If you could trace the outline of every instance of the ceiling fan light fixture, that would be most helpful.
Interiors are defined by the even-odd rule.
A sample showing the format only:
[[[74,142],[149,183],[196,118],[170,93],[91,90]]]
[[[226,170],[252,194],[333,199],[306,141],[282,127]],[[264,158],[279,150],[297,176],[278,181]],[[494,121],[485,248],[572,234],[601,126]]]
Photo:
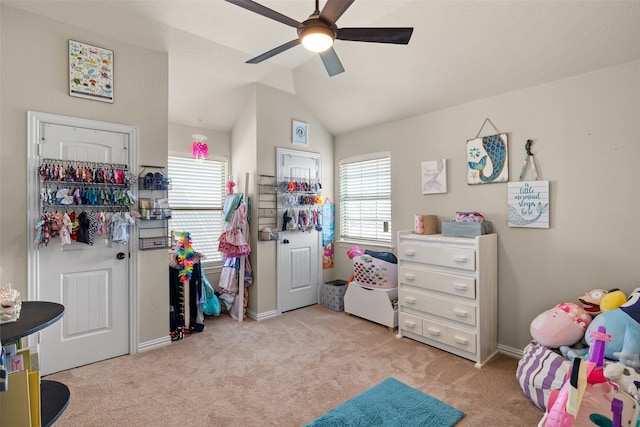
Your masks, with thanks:
[[[308,50],[315,52],[322,52],[332,47],[335,36],[335,33],[330,28],[319,26],[307,27],[301,32],[300,37],[302,45]]]

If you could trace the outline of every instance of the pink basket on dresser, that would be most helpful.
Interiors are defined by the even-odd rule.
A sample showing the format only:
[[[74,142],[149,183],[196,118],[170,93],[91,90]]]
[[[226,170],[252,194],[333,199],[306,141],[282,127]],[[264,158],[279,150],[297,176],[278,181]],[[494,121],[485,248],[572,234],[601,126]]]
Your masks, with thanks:
[[[367,287],[385,289],[397,288],[397,264],[381,260],[365,254],[353,258],[354,270],[354,279],[361,285]]]

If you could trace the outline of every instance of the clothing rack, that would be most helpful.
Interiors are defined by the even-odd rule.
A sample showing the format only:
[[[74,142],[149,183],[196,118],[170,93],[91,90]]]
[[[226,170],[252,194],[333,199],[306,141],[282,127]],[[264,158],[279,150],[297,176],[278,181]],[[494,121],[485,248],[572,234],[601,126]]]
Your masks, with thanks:
[[[226,198],[223,213],[223,219],[225,223],[225,229],[219,239],[218,250],[224,254],[224,259],[219,284],[221,302],[231,317],[240,322],[244,320],[245,293],[245,279],[250,281],[252,277],[247,275],[246,271],[250,269],[250,264],[247,258],[251,250],[248,238],[248,227],[250,216],[248,200],[244,197],[248,191],[249,173],[245,173],[244,192],[229,193]]]
[[[240,261],[238,283],[238,293],[236,297],[238,300],[237,308],[238,307],[237,317],[239,322],[243,322],[244,314],[244,288],[245,274],[246,260],[247,256],[241,256]],[[244,186],[243,199],[243,203],[247,204],[248,201],[246,199],[248,192],[249,175],[248,171],[245,175]],[[247,220],[242,228],[242,235],[247,236],[248,223],[249,219],[249,211],[248,213]]]

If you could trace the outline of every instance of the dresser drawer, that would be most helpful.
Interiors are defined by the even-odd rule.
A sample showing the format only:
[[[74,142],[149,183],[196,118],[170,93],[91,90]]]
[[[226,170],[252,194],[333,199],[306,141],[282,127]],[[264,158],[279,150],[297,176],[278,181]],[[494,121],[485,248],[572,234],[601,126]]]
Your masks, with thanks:
[[[414,333],[419,335],[423,335],[423,318],[409,314],[408,313],[400,312],[399,317],[398,327],[406,331]]]
[[[443,343],[447,343],[447,326],[443,324],[429,320],[423,318],[422,323],[422,335],[427,338]]]
[[[424,292],[409,290],[402,288],[399,291],[399,302],[402,306],[448,319],[456,321],[472,326],[476,326],[476,308],[475,304],[452,300]]]
[[[472,299],[476,299],[475,277],[463,276],[438,272],[419,267],[409,266],[401,266],[399,269],[399,281],[404,284],[464,297]]]
[[[446,324],[426,319],[423,319],[422,329],[423,331],[422,336],[423,336],[432,340],[447,344],[453,347],[472,353],[476,353],[476,334],[462,330]]]
[[[476,353],[476,334],[458,329],[454,327],[449,326],[447,330],[447,344],[460,349],[467,351],[471,353]]]
[[[475,258],[475,250],[466,248],[447,247],[409,242],[402,242],[399,246],[399,258],[402,260],[455,268],[474,271],[476,267]]]

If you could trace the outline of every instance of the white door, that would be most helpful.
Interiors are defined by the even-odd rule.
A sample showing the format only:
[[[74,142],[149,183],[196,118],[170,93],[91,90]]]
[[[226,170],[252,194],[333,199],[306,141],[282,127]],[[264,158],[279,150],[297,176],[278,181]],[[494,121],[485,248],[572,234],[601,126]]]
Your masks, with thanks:
[[[83,365],[129,353],[129,244],[119,244],[96,236],[94,245],[75,242],[63,247],[56,238],[38,250],[36,263],[38,299],[60,303],[66,307],[63,318],[41,332],[40,351],[40,368],[43,375]],[[128,164],[128,134],[46,123],[41,123],[40,159],[58,159],[72,161],[98,162],[112,164]],[[80,214],[82,208],[67,208]],[[95,208],[87,208],[87,212],[99,210]]]
[[[321,245],[320,232],[312,230],[310,231],[286,231],[282,233],[282,239],[278,241],[277,260],[277,287],[279,308],[280,312],[288,311],[318,303],[318,291],[321,280]],[[320,161],[320,154],[294,150],[278,149],[278,182],[290,179],[312,181],[320,181],[321,166]],[[283,214],[283,207],[282,200],[279,200],[279,213]]]

